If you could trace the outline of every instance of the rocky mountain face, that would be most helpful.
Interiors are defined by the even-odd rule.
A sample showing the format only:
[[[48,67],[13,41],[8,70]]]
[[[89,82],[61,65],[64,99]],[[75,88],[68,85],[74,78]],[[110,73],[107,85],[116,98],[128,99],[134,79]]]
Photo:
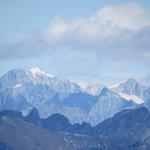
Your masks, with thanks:
[[[111,118],[107,119],[93,128],[93,134],[96,135],[103,137],[105,137],[105,140],[108,141],[108,149],[122,149],[141,150],[148,150],[150,147],[150,113],[146,108],[142,107],[141,107],[134,110],[125,110],[119,113],[118,113]]]
[[[144,137],[147,133],[146,132],[150,130],[150,112],[144,107],[139,107],[139,108],[131,110],[130,109],[124,110],[116,114],[111,118],[105,120],[101,123],[95,126],[94,129],[94,134],[96,135],[105,136],[109,136],[122,135],[122,136],[130,133],[131,136],[131,133],[133,137],[137,137],[136,136],[141,138],[140,136],[143,134]]]
[[[116,90],[121,92],[124,93],[131,95],[136,95],[140,97],[145,89],[146,89],[146,87],[135,80],[133,79],[128,79],[127,81],[120,84],[116,87]]]
[[[37,68],[34,68],[28,71],[22,70],[12,70],[7,73],[0,78],[0,110],[4,110],[9,109],[13,110],[20,111],[26,116],[34,107],[38,109],[41,118],[45,118],[55,113],[59,113],[66,116],[72,123],[78,123],[87,122],[93,125],[95,125],[113,115],[118,112],[128,108],[134,108],[138,107],[142,105],[146,107],[150,110],[150,88],[143,85],[132,79],[130,79],[126,82],[120,84],[114,88],[109,88],[100,84],[93,84],[84,89],[77,84],[66,79],[60,79],[57,77],[46,73]]]
[[[0,85],[1,89],[4,89],[10,87],[20,87],[25,84],[27,83],[32,84],[44,84],[48,85],[52,89],[57,92],[66,93],[72,93],[80,91],[80,87],[76,84],[68,80],[64,79],[59,79],[56,77],[48,74],[42,71],[38,68],[32,68],[31,70],[27,71],[19,69],[9,71],[9,72],[4,75],[0,78]]]
[[[0,112],[0,144],[1,150],[5,150],[7,148],[12,150],[27,149],[36,149],[43,150],[41,149],[50,150],[111,150],[117,150],[121,149],[134,150],[148,150],[150,147],[150,112],[144,107],[140,107],[135,109],[128,109],[120,112],[116,114],[111,118],[107,119],[101,123],[93,127],[87,123],[79,124],[71,124],[68,119],[64,116],[60,114],[55,114],[45,119],[42,119],[39,117],[37,109],[33,109],[29,115],[25,117],[22,116],[20,112],[8,111],[9,110]]]
[[[149,111],[150,109],[150,87],[146,86],[147,85],[142,85],[142,84],[133,79],[130,79],[125,82],[118,85],[117,87],[113,88],[114,91],[123,93],[128,95],[132,97],[131,98],[135,99],[136,102],[140,102],[141,104],[142,105],[148,108]]]
[[[113,116],[115,113],[119,112],[124,109],[130,108],[134,108],[135,107],[135,103],[131,101],[128,101],[120,96],[116,93],[107,88],[104,88],[101,92],[98,99],[97,103],[93,106],[89,114],[89,119],[88,117],[89,121],[87,122],[100,122],[108,118]],[[95,114],[100,114],[98,115]]]

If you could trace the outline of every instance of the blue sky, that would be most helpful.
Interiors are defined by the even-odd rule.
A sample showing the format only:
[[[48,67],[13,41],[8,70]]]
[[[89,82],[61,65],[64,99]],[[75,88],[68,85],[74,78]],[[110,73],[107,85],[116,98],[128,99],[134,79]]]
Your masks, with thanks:
[[[84,84],[88,82],[116,83],[129,78],[139,78],[145,76],[150,73],[150,23],[150,2],[146,0],[98,0],[17,0],[9,1],[11,0],[0,0],[0,37],[0,76],[9,70],[16,68],[29,69],[36,66],[49,73],[61,77],[70,79]]]

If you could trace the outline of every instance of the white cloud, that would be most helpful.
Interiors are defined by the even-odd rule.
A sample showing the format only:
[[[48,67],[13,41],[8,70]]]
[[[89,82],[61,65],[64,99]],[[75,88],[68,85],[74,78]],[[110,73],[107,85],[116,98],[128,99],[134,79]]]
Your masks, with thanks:
[[[70,21],[66,21],[62,18],[57,16],[54,19],[50,24],[46,31],[45,30],[45,35],[50,44],[54,44],[71,45],[75,45],[77,44],[81,46],[81,45],[90,44],[97,44],[97,42],[101,41],[107,38],[111,39],[120,36],[120,34],[124,33],[124,31],[135,31],[148,26],[150,25],[150,12],[148,9],[144,8],[137,3],[133,2],[124,5],[120,5],[106,6],[101,9],[95,14],[85,19],[77,19]]]
[[[93,59],[106,60],[110,60],[115,61],[131,59],[132,60],[139,59],[150,59],[149,50],[150,52],[150,41],[149,43],[150,35],[150,10],[141,6],[141,5],[135,2],[130,2],[130,3],[119,5],[114,5],[106,6],[102,8],[94,14],[88,17],[83,19],[77,18],[70,21],[66,21],[61,16],[57,16],[52,20],[47,28],[42,33],[42,38],[39,34],[27,39],[22,39],[16,43],[12,43],[0,44],[0,60],[32,57],[39,55],[44,54],[44,52],[55,50],[57,54],[65,49],[66,54],[70,49],[69,53],[74,53],[75,51],[79,54],[84,54],[81,56],[85,58],[92,54]]]
[[[130,29],[134,30],[145,27],[146,26],[150,25],[150,11],[148,9],[144,8],[137,3],[133,2],[131,2],[125,5],[121,5],[105,7],[98,12],[93,18],[95,19],[92,19],[99,22],[99,24],[103,24],[105,25],[110,24],[115,27],[115,26],[130,30]]]

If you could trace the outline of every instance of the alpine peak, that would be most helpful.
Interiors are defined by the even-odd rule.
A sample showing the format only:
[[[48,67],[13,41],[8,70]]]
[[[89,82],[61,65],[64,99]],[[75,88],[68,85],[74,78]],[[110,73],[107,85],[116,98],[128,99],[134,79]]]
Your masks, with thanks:
[[[35,68],[31,68],[30,71],[34,76],[37,75],[42,75],[47,76],[53,78],[54,76],[43,71],[38,67],[33,67]]]

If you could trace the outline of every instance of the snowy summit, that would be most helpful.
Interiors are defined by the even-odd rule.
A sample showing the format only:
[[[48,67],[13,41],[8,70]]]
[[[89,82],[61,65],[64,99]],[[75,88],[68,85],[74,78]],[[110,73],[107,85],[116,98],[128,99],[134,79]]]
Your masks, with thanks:
[[[54,75],[49,74],[41,70],[39,69],[41,68],[35,67],[33,68],[31,68],[30,71],[34,76],[38,75],[42,75],[47,76],[53,78],[54,78]]]

